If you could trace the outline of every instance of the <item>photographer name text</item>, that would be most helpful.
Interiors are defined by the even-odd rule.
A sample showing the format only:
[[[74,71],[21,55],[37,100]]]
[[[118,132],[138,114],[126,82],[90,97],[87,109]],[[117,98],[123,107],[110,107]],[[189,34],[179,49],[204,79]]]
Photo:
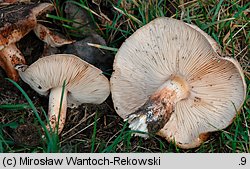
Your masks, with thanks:
[[[82,158],[76,157],[55,158],[51,158],[47,157],[43,158],[32,158],[30,157],[27,156],[23,157],[4,157],[1,159],[3,167],[7,167],[12,166],[12,167],[19,166],[59,166],[63,165],[72,166],[111,166],[109,165],[118,166],[148,166],[158,166],[162,163],[160,157],[144,158],[138,158],[120,157],[116,156],[112,157],[91,158],[93,157]]]

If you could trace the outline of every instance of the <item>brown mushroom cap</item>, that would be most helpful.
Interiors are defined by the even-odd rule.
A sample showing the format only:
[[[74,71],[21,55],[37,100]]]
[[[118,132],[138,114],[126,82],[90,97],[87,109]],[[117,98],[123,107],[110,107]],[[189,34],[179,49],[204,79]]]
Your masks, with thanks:
[[[206,140],[206,133],[222,129],[228,126],[232,121],[243,104],[246,94],[246,85],[241,67],[235,59],[231,58],[221,58],[216,52],[205,35],[181,21],[169,18],[158,18],[139,29],[124,42],[116,54],[113,67],[114,71],[111,78],[111,90],[114,106],[117,113],[123,118],[128,120],[132,129],[147,132],[152,132],[161,136],[183,148],[191,148],[196,147]],[[145,136],[142,133],[137,135]]]
[[[77,57],[75,55],[67,54],[57,54],[44,57],[39,59],[30,66],[21,65],[17,65],[16,67],[22,80],[28,84],[37,92],[42,95],[46,95],[50,93],[49,116],[52,127],[55,129],[55,123],[59,115],[59,111],[61,95],[64,81],[65,81],[65,88],[63,101],[62,105],[61,120],[62,124],[59,124],[59,134],[63,127],[66,116],[66,106],[78,105],[84,103],[88,103],[99,104],[106,100],[110,92],[109,81],[102,73],[102,71]]]
[[[37,24],[34,29],[34,33],[36,34],[38,38],[49,45],[49,46],[54,47],[60,47],[64,45],[73,43],[75,41],[69,40],[67,39],[60,34],[59,33],[55,33],[50,30],[46,27],[40,24]]]
[[[18,75],[15,69],[14,70],[14,65],[19,64],[25,64],[25,58],[18,49],[15,44],[18,41],[27,34],[35,27],[37,23],[36,16],[37,16],[46,11],[53,9],[53,5],[49,3],[38,3],[34,4],[18,4],[3,6],[0,7],[0,65],[6,72],[9,77],[16,81],[18,80]]]
[[[35,27],[37,22],[35,17],[46,11],[53,9],[53,5],[49,3],[37,3],[35,4],[17,4],[5,6],[0,7],[0,50],[9,45],[18,41]]]

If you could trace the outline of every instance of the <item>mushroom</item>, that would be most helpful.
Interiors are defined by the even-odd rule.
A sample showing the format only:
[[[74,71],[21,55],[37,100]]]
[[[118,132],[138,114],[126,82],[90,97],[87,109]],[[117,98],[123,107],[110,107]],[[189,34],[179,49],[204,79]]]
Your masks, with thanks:
[[[9,5],[0,7],[0,65],[6,72],[8,77],[9,77],[16,81],[18,80],[18,74],[14,68],[15,64],[25,64],[25,59],[21,52],[17,48],[15,43],[31,31],[36,26],[37,22],[36,17],[42,13],[47,11],[53,9],[53,5],[49,3],[41,3],[39,4],[21,4]]]
[[[116,55],[113,67],[114,71],[111,77],[111,90],[114,107],[119,116],[128,121],[130,129],[140,131],[136,135],[147,137],[151,134],[156,134],[163,137],[170,142],[174,142],[178,146],[185,149],[197,147],[207,139],[208,133],[223,129],[230,125],[244,102],[246,95],[246,85],[243,72],[239,64],[235,59],[226,57],[224,58],[219,56],[216,51],[217,47],[212,46],[210,37],[205,35],[181,21],[169,18],[158,18],[139,29],[125,41],[119,49]]]
[[[71,107],[80,105],[82,103],[86,103],[99,104],[105,101],[108,96],[110,92],[109,81],[102,73],[102,71],[74,55],[68,54],[58,54],[54,55],[46,56],[39,59],[30,66],[24,65],[16,65],[15,69],[17,69],[20,76],[23,81],[30,85],[31,88],[41,95],[49,95],[48,117],[51,127],[55,132],[58,124],[58,133],[61,133],[65,123],[67,106]],[[65,86],[63,85],[65,81]],[[58,118],[60,120],[58,123]]]
[[[57,34],[53,32],[43,25],[41,24],[37,24],[34,29],[34,33],[36,34],[38,38],[47,44],[52,47],[59,47],[64,45],[73,43],[75,41],[65,39],[62,35],[58,34]]]

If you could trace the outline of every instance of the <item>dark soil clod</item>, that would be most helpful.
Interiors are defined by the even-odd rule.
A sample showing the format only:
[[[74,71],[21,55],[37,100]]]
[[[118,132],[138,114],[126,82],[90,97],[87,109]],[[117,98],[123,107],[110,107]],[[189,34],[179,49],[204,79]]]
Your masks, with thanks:
[[[27,123],[29,124],[24,124],[19,126],[19,127],[15,129],[13,136],[14,140],[15,145],[28,146],[34,147],[32,146],[38,146],[41,142],[41,131],[38,127],[33,124],[31,124]]]

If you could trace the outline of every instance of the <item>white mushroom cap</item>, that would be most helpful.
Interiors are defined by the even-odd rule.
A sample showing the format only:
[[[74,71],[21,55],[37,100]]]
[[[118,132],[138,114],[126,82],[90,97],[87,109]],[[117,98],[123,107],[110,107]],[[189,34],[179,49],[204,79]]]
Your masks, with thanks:
[[[56,121],[59,114],[59,108],[61,95],[64,81],[65,81],[65,88],[63,102],[63,106],[61,114],[61,118],[66,118],[66,103],[68,103],[68,106],[77,105],[84,103],[88,103],[99,104],[106,100],[110,92],[109,81],[102,73],[102,71],[77,57],[77,56],[69,54],[57,54],[44,57],[39,59],[30,66],[22,65],[17,65],[16,67],[22,80],[28,84],[37,92],[42,95],[47,95],[50,91],[49,117],[55,121]],[[59,125],[59,134],[62,129],[63,125]],[[66,119],[62,119],[63,124]],[[50,122],[54,125],[54,123]]]
[[[238,62],[232,58],[223,58],[218,55],[204,35],[181,21],[169,18],[158,18],[138,30],[123,43],[116,55],[113,67],[114,71],[111,78],[111,91],[115,109],[121,117],[128,120],[132,129],[147,132],[152,131],[183,148],[191,148],[199,146],[205,139],[206,133],[222,129],[228,126],[232,121],[243,104],[246,94],[246,86],[241,68]]]
[[[82,60],[76,56],[71,54],[57,54],[44,57],[39,59],[31,65],[24,71],[19,71],[19,74],[22,80],[28,84],[37,92],[42,95],[48,95],[50,89],[63,85],[65,79],[67,91],[69,92],[68,97],[68,101],[72,102],[78,105],[82,103],[88,103],[99,104],[103,102],[107,98],[109,94],[109,82],[107,78],[102,74],[102,71],[86,62]]]

